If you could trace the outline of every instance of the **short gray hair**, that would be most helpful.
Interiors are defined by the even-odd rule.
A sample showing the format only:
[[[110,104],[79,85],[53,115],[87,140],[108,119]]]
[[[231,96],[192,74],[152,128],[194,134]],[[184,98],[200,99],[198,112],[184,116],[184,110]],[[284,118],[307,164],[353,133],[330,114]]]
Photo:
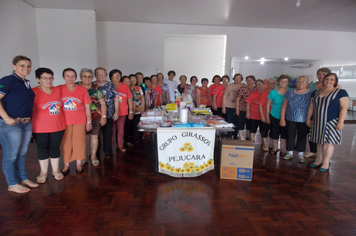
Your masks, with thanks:
[[[307,76],[303,75],[302,76],[298,76],[297,81],[298,83],[299,79],[304,78],[307,80],[307,81],[309,85],[309,78]]]
[[[80,72],[80,78],[84,72],[90,72],[92,75],[93,77],[94,74],[92,69],[88,68],[82,68]]]

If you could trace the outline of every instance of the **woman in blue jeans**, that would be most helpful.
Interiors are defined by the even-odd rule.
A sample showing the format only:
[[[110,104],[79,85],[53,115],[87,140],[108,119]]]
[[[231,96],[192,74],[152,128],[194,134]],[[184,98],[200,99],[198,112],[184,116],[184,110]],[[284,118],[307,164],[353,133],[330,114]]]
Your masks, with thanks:
[[[13,74],[0,79],[0,141],[3,151],[3,156],[2,167],[8,186],[8,190],[17,193],[25,193],[30,191],[30,188],[38,188],[38,184],[28,180],[25,164],[25,158],[32,133],[32,126],[31,119],[35,94],[31,89],[29,80],[26,80],[26,76],[30,74],[31,70],[31,60],[24,56],[19,55],[19,56],[14,57],[12,64],[13,70]]]

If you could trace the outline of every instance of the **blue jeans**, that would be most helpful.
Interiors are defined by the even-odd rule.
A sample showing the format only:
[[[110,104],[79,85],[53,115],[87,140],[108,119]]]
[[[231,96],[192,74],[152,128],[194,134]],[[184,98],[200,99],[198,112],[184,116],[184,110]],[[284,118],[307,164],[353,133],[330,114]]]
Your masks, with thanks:
[[[22,181],[28,179],[25,164],[25,158],[28,148],[29,143],[31,139],[32,131],[32,125],[31,121],[28,123],[18,123],[12,126],[7,125],[4,120],[0,120],[0,143],[2,147],[3,151],[3,155],[2,168],[8,185],[15,185]]]
[[[226,107],[226,121],[229,123],[233,123],[235,127],[234,130],[234,132],[228,132],[228,136],[230,137],[234,137],[233,136],[237,137],[238,129],[238,123],[237,118],[238,118],[236,114],[236,109],[234,108],[230,108]]]

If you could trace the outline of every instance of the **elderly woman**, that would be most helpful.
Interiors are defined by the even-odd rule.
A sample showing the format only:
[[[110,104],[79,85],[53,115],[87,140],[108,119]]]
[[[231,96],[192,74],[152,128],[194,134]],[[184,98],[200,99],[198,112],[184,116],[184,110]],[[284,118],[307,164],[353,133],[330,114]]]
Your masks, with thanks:
[[[140,120],[141,115],[145,110],[145,104],[144,95],[142,90],[141,87],[136,85],[137,81],[136,82],[136,77],[133,73],[129,76],[130,80],[130,84],[129,87],[133,95],[134,103],[133,101],[133,106],[134,116],[132,120],[128,119],[126,119],[125,132],[125,137],[126,145],[129,146],[133,146],[133,143],[138,143],[139,141],[139,133],[138,128],[137,126]]]
[[[203,78],[201,81],[202,86],[197,89],[196,94],[196,104],[198,108],[200,105],[204,105],[206,107],[210,107],[211,105],[211,104],[208,97],[208,88],[207,86],[209,82],[207,78]]]
[[[191,84],[188,84],[185,89],[184,92],[186,94],[190,95],[194,104],[196,105],[196,91],[199,86],[197,86],[197,84],[198,80],[196,76],[191,76],[190,81]]]
[[[235,125],[234,132],[228,132],[228,138],[234,139],[234,137],[237,137],[238,130],[237,126],[238,126],[237,120],[236,109],[236,99],[238,90],[243,86],[245,85],[241,83],[243,81],[243,77],[240,73],[236,73],[238,74],[235,74],[233,79],[233,83],[227,86],[223,97],[222,112],[224,114],[226,114],[226,121]]]
[[[309,85],[307,76],[299,76],[297,80],[297,87],[294,89],[289,91],[285,94],[281,110],[280,125],[287,128],[287,154],[283,158],[287,160],[293,158],[293,150],[296,150],[298,153],[298,158],[299,162],[305,162],[304,154],[306,147],[307,135],[309,131],[309,128],[306,123],[308,109],[310,102],[312,90],[308,89]],[[296,136],[297,134],[297,140],[295,143]]]
[[[312,127],[311,128],[310,140],[317,144],[317,156],[316,160],[313,164],[309,165],[314,168],[319,168],[320,171],[324,172],[329,170],[330,166],[330,161],[334,151],[334,144],[341,144],[342,140],[342,131],[344,128],[344,124],[349,104],[349,98],[347,93],[345,90],[337,88],[338,82],[338,76],[334,73],[328,73],[323,80],[323,88],[313,92],[307,116],[307,125]],[[313,122],[311,122],[311,118],[313,115]]]
[[[260,129],[263,145],[263,151],[268,151],[273,148],[273,144],[271,138],[270,139],[270,149],[268,146],[268,135],[270,131],[270,124],[266,123],[266,108],[269,92],[275,89],[277,83],[275,79],[274,78],[271,78],[267,79],[267,87],[268,89],[264,91],[261,95],[261,97],[259,103],[259,109],[261,117],[262,125],[261,129]]]
[[[68,175],[70,171],[69,166],[70,162],[76,161],[76,173],[83,173],[82,161],[86,159],[86,131],[89,132],[92,128],[92,121],[90,107],[91,101],[87,90],[83,87],[75,84],[77,74],[75,70],[71,68],[64,69],[62,74],[65,81],[65,85],[58,86],[61,91],[61,99],[63,106],[63,112],[66,124],[66,128],[63,137],[61,145],[64,164],[62,171],[63,175]]]
[[[247,105],[246,100],[250,94],[256,90],[255,86],[254,85],[256,80],[254,76],[250,75],[246,77],[247,86],[244,86],[239,89],[237,94],[236,103],[236,111],[238,125],[239,139],[241,140],[245,139],[241,136],[243,136],[243,131],[245,128],[245,124],[246,126],[246,138],[250,138],[250,122],[248,118],[246,120],[246,109]]]
[[[213,84],[209,86],[208,93],[209,100],[210,104],[213,104],[213,93],[216,87],[220,85],[221,83],[221,77],[218,75],[214,75],[213,80],[212,78],[212,82]],[[215,116],[216,114],[217,110],[212,107],[212,111]]]
[[[157,106],[159,106],[163,105],[163,92],[161,87],[157,85],[158,80],[156,75],[152,75],[151,78],[151,88],[155,90],[157,94]]]
[[[216,115],[220,116],[224,118],[225,118],[225,114],[222,113],[223,95],[224,97],[225,90],[228,85],[229,81],[229,76],[225,75],[222,78],[222,84],[220,84],[217,86],[215,88],[213,92],[212,99],[213,103],[212,104],[213,109],[216,110]]]
[[[34,100],[35,95],[30,86],[30,82],[25,78],[31,73],[31,60],[27,57],[20,55],[15,57],[14,57],[12,62],[13,74],[0,79],[0,141],[3,151],[3,157],[2,164],[3,170],[8,187],[8,191],[19,193],[25,193],[31,190],[28,188],[38,188],[38,184],[28,180],[25,164],[25,159],[29,143],[31,139],[32,125],[31,119]]]
[[[119,105],[118,94],[114,86],[110,81],[106,81],[107,73],[105,68],[99,67],[94,70],[94,74],[97,80],[94,82],[102,92],[105,99],[106,105],[106,124],[101,127],[103,135],[103,150],[105,154],[106,158],[110,158],[112,155],[112,147],[113,139],[112,141],[113,129],[113,122],[117,120],[119,111]],[[99,147],[97,153],[98,154],[101,152]],[[99,139],[99,146],[100,148],[100,137]]]
[[[254,138],[257,131],[257,128],[262,126],[261,117],[259,110],[259,102],[262,94],[265,90],[265,84],[263,80],[259,79],[256,82],[256,88],[257,90],[251,93],[246,100],[247,105],[246,106],[246,119],[250,119],[250,128],[251,142],[254,143]]]
[[[181,75],[179,78],[180,83],[181,82],[177,87],[178,90],[181,95],[183,95],[185,89],[187,85],[187,77],[185,75]]]
[[[127,76],[121,77],[121,71],[115,69],[110,71],[109,75],[111,80],[115,87],[119,95],[119,117],[116,122],[117,136],[117,142],[119,151],[124,153],[128,150],[123,146],[124,144],[124,137],[126,117],[130,120],[132,120],[134,116],[133,104],[132,99],[133,96],[130,89],[126,83],[130,84],[130,80]]]
[[[101,127],[105,125],[107,120],[106,117],[106,103],[102,91],[99,86],[92,82],[93,78],[93,70],[86,68],[82,68],[80,73],[80,77],[81,81],[77,84],[87,89],[89,96],[91,100],[90,106],[92,125],[92,129],[88,132],[89,136],[90,156],[91,161],[93,166],[99,166],[99,161],[96,155],[98,147],[98,137],[100,133]],[[83,164],[86,162],[84,160]]]
[[[56,87],[53,87],[53,71],[47,68],[38,68],[35,73],[36,79],[40,85],[33,89],[36,96],[35,97],[33,109],[32,127],[33,136],[37,144],[37,154],[39,161],[41,171],[39,176],[36,179],[38,183],[45,183],[47,179],[48,165],[50,160],[52,168],[52,173],[55,179],[59,180],[63,179],[63,175],[59,169],[60,145],[66,126],[62,110],[61,93],[60,89]]]
[[[163,82],[164,78],[163,74],[162,73],[158,73],[157,76],[157,85],[159,85],[161,87],[163,95],[162,96],[162,105],[166,105],[168,100],[168,104],[169,102],[169,90],[168,85]]]
[[[313,90],[322,89],[323,87],[323,80],[326,74],[331,73],[331,70],[328,68],[324,67],[318,69],[316,74],[317,76],[317,82],[310,85],[310,89]],[[315,157],[317,152],[317,144],[310,141],[309,140],[310,152],[305,152],[305,157]],[[342,88],[339,86],[338,84],[338,88]]]
[[[285,150],[286,146],[287,132],[285,127],[280,126],[280,117],[282,104],[284,99],[284,95],[288,92],[288,85],[290,81],[290,76],[283,74],[282,73],[277,80],[279,87],[271,91],[268,96],[266,108],[266,123],[271,124],[271,137],[273,141],[273,149],[270,153],[275,156],[277,151],[278,145],[278,141],[279,137],[281,138],[280,147],[280,151],[281,149],[280,155],[283,156],[286,154]],[[272,104],[272,109],[271,107]]]
[[[152,83],[151,82],[151,78],[149,77],[144,77],[143,81],[145,85],[146,85],[148,89],[145,92],[145,96],[146,106],[145,104],[146,109],[152,109],[157,107],[158,98],[159,94],[151,87]]]

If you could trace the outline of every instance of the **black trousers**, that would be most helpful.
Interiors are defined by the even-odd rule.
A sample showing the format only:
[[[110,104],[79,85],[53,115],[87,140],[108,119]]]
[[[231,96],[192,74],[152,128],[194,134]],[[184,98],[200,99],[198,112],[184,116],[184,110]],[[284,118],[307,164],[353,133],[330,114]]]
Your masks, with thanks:
[[[127,115],[126,124],[125,122],[124,140],[127,142],[131,142],[131,143],[140,141],[139,140],[139,134],[138,127],[137,127],[140,121],[141,114],[135,114],[132,120],[129,120]]]
[[[59,158],[60,156],[60,146],[61,142],[64,132],[64,130],[62,131],[47,133],[33,133],[33,137],[35,140],[37,144],[37,149],[38,159],[41,160],[45,160],[49,158]]]
[[[113,136],[113,122],[114,122],[112,118],[108,118],[106,124],[103,126],[101,126],[101,131],[103,135],[103,149],[104,153],[109,154],[113,153],[112,152]],[[100,156],[101,144],[100,133],[99,136],[99,140],[97,152],[97,156]]]
[[[286,120],[286,125],[288,137],[287,138],[287,151],[291,151],[295,150],[299,152],[304,152],[306,148],[307,137],[308,131],[309,133],[309,128],[305,122],[294,122]],[[296,137],[297,135],[297,142],[295,142]]]
[[[280,139],[279,138],[280,135],[281,139],[287,139],[287,132],[286,127],[283,127],[279,125],[280,119],[278,119],[274,117],[270,114],[271,130],[270,137],[274,140]]]

